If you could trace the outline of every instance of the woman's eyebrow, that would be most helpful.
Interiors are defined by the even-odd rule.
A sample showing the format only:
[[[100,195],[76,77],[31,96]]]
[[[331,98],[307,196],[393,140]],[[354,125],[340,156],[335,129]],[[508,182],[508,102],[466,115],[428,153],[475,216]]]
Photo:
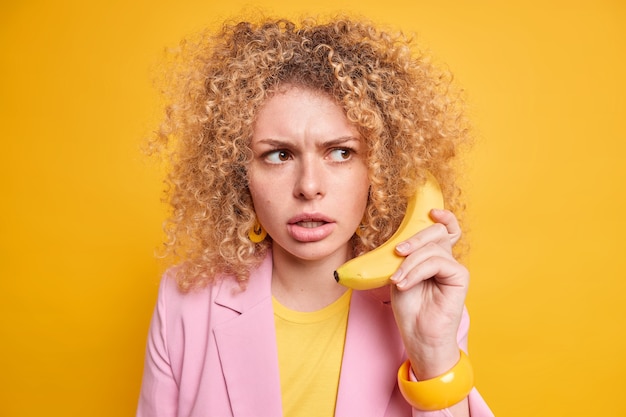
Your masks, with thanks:
[[[287,141],[270,138],[265,138],[267,139],[262,139],[252,142],[261,145],[268,145],[272,147],[277,148],[288,147],[291,143]]]
[[[321,142],[320,145],[323,147],[328,147],[339,146],[344,145],[351,142],[356,142],[361,143],[362,141],[361,137],[356,136],[343,136],[341,137]]]
[[[362,139],[357,136],[341,136],[341,137],[325,140],[323,140],[318,143],[318,147],[324,148],[344,145],[351,142],[356,142],[361,143]],[[283,140],[271,138],[264,138],[254,142],[260,145],[267,145],[276,148],[293,147],[294,143],[287,140]]]

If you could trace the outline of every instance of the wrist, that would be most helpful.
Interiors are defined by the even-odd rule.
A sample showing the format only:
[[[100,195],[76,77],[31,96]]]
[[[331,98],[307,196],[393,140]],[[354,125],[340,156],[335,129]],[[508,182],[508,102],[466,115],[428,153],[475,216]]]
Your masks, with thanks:
[[[418,351],[409,353],[409,358],[412,371],[418,380],[427,380],[441,375],[450,370],[460,359],[460,352],[457,344],[432,349],[422,349]]]
[[[403,396],[411,406],[419,410],[428,411],[432,411],[444,409],[456,404],[463,400],[469,394],[473,387],[474,381],[473,369],[469,359],[465,353],[461,351],[460,358],[454,366],[446,372],[436,377],[421,381],[412,381],[409,360],[405,361],[398,371],[398,386]]]

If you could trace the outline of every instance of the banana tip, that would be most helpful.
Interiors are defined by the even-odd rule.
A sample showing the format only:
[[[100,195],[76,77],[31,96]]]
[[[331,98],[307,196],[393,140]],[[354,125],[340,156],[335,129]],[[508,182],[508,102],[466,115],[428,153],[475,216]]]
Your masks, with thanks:
[[[334,277],[337,283],[338,281],[339,283],[339,275],[336,270],[335,272],[334,270]]]

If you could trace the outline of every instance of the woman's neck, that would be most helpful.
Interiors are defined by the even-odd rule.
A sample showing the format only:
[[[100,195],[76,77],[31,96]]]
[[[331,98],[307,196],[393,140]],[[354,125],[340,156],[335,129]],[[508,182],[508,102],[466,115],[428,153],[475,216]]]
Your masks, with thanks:
[[[347,289],[337,284],[333,277],[333,273],[336,268],[348,259],[348,254],[338,254],[321,260],[309,261],[296,258],[278,248],[273,251],[272,294],[283,306],[298,311],[315,311],[334,303]]]

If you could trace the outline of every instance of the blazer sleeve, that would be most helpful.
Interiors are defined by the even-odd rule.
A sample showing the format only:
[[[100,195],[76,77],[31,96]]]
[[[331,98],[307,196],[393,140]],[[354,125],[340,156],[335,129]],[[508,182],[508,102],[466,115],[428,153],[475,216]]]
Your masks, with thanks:
[[[493,413],[488,406],[479,393],[476,388],[473,388],[468,397],[469,408],[471,417],[493,417]],[[459,328],[457,339],[459,346],[464,352],[468,353],[469,314],[465,308]],[[453,417],[449,410],[447,409],[436,411],[422,411],[413,409],[413,417]]]
[[[175,290],[175,280],[169,279],[167,273],[161,281],[157,302],[151,321],[149,329],[142,382],[136,417],[173,417],[177,415],[178,393],[178,385],[171,366],[168,348],[167,323],[167,303],[168,293]]]

